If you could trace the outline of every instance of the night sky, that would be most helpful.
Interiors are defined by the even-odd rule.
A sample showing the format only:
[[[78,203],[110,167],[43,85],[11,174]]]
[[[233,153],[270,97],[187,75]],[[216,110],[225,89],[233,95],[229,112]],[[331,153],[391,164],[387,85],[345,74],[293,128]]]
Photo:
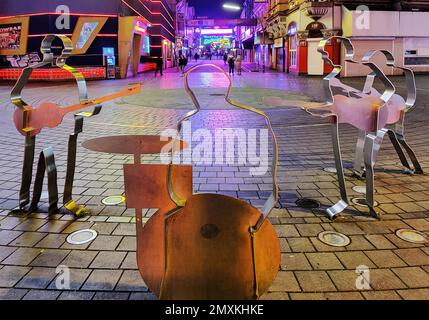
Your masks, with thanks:
[[[189,3],[196,8],[196,16],[206,16],[210,18],[239,18],[241,13],[240,11],[237,12],[224,10],[221,6],[225,3],[233,3],[241,6],[244,1],[238,0],[190,0]]]

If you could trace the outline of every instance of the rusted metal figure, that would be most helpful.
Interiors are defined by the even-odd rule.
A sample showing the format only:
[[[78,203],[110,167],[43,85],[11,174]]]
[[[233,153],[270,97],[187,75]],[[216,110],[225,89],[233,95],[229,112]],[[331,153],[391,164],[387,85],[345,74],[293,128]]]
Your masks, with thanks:
[[[415,102],[415,88],[414,77],[410,69],[401,68],[406,74],[408,93],[407,102],[395,93],[395,87],[378,65],[372,62],[371,58],[377,51],[368,51],[361,61],[355,61],[354,56],[354,47],[348,38],[335,36],[321,41],[318,50],[322,55],[323,60],[334,69],[324,80],[325,88],[328,99],[327,103],[323,105],[305,107],[304,110],[313,115],[330,119],[332,126],[332,136],[335,160],[341,196],[341,200],[333,206],[327,209],[328,216],[333,219],[349,205],[345,183],[344,174],[338,135],[338,123],[348,123],[359,129],[359,137],[356,152],[355,171],[360,173],[362,157],[364,157],[366,176],[366,201],[371,215],[377,217],[374,198],[374,166],[384,135],[388,133],[402,163],[409,168],[405,155],[398,141],[403,133],[403,121],[405,112],[411,109]],[[342,67],[333,63],[325,49],[327,41],[341,41],[346,51],[345,62],[364,65],[372,69],[369,73],[363,90],[359,90],[343,84],[338,78]],[[401,143],[409,154],[417,171],[422,170],[413,153],[403,139]],[[380,79],[384,87],[383,93],[377,92],[372,86],[375,77]],[[393,57],[389,52],[383,50],[382,53],[387,57],[389,66],[397,67],[394,62]],[[395,131],[386,129],[386,125],[399,123],[399,129]]]
[[[66,64],[66,59],[70,56],[73,49],[72,41],[64,35],[48,35],[42,41],[41,50],[43,61],[24,69],[21,74],[11,93],[11,101],[17,108],[14,114],[14,122],[18,132],[25,136],[25,148],[18,210],[31,212],[37,210],[41,195],[45,171],[48,177],[49,213],[52,214],[58,211],[58,198],[57,175],[54,153],[51,147],[46,148],[41,152],[36,173],[33,196],[30,203],[30,191],[32,179],[35,151],[36,137],[43,128],[54,128],[61,124],[64,116],[68,113],[74,112],[87,107],[94,107],[93,112],[76,113],[74,117],[75,124],[74,131],[69,137],[68,148],[67,170],[63,198],[63,203],[65,208],[77,215],[83,214],[86,210],[74,202],[72,198],[72,192],[76,161],[77,137],[82,132],[84,117],[91,117],[101,112],[102,102],[138,92],[140,87],[136,86],[112,95],[93,100],[88,99],[86,81],[81,73]],[[22,97],[22,92],[30,77],[33,70],[48,65],[56,66],[71,73],[74,77],[77,83],[80,103],[69,107],[62,107],[54,103],[46,102],[41,104],[38,108],[34,108],[26,103]],[[64,47],[59,57],[55,58],[52,49],[52,42],[57,38],[61,39]],[[25,207],[29,204],[28,211]]]
[[[125,181],[127,206],[137,208],[137,260],[139,269],[146,284],[160,299],[257,299],[269,288],[279,269],[280,263],[280,244],[273,227],[267,218],[269,214],[278,201],[278,189],[276,180],[278,153],[277,141],[269,120],[265,113],[232,100],[229,97],[232,84],[231,78],[219,67],[212,65],[200,65],[190,69],[185,76],[185,88],[196,108],[179,121],[178,128],[179,133],[183,122],[200,111],[200,104],[188,84],[188,76],[196,69],[209,66],[217,69],[226,75],[230,83],[225,100],[232,105],[256,113],[264,118],[272,134],[274,150],[273,167],[273,188],[272,193],[261,211],[244,201],[232,197],[216,194],[192,194],[192,167],[181,165],[153,165],[137,167],[125,165]],[[143,228],[141,224],[141,208],[160,208],[148,221]],[[138,190],[138,197],[130,197],[131,190]],[[177,146],[173,143],[173,154]]]

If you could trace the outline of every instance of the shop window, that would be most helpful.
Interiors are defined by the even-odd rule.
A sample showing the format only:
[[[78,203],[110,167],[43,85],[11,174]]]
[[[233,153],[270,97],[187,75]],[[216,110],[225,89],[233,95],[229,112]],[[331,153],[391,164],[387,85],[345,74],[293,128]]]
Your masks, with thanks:
[[[289,45],[290,43],[289,52],[289,61],[290,61],[289,65],[292,66],[296,66],[297,64],[297,45],[298,41],[297,39],[297,35],[292,35],[294,36],[289,36]]]

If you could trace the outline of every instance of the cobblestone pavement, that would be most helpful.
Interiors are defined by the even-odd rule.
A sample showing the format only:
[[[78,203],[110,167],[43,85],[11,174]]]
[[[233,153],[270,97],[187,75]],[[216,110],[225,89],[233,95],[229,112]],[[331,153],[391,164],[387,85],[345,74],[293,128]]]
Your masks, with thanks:
[[[395,230],[408,227],[429,234],[429,177],[425,175],[404,175],[391,145],[386,141],[383,145],[377,165],[376,199],[379,203],[380,220],[368,217],[365,208],[352,206],[332,223],[321,213],[299,208],[294,204],[297,197],[311,197],[326,206],[338,201],[339,193],[335,175],[322,170],[333,165],[329,125],[322,120],[313,118],[296,108],[271,104],[265,110],[272,120],[279,140],[280,154],[279,180],[282,209],[276,209],[271,218],[281,242],[281,271],[264,299],[429,299],[429,246],[406,242],[395,236]],[[70,215],[61,213],[51,216],[44,213],[35,213],[25,216],[14,215],[9,211],[17,206],[24,139],[15,129],[12,123],[13,106],[7,101],[11,85],[3,83],[0,87],[0,274],[0,299],[154,299],[137,272],[135,253],[136,247],[134,213],[123,206],[105,206],[100,202],[105,196],[122,194],[124,186],[122,165],[133,161],[132,157],[97,153],[79,147],[74,193],[76,201],[92,210],[92,215],[77,219]],[[83,133],[79,137],[79,143],[95,137],[125,134],[158,134],[166,128],[174,128],[176,121],[192,106],[179,97],[176,102],[182,107],[169,107],[152,101],[149,107],[142,101],[132,104],[126,99],[106,103],[100,115],[86,120]],[[194,191],[222,193],[238,197],[258,206],[264,202],[270,187],[270,176],[252,177],[248,168],[235,165],[206,166],[194,167]],[[248,100],[261,104],[263,96],[275,97],[277,90],[287,90],[289,94],[316,101],[323,101],[321,78],[317,77],[299,77],[271,72],[264,73],[246,72],[240,77],[234,76],[234,85],[243,91]],[[417,76],[418,96],[417,109],[407,117],[407,137],[419,157],[425,171],[429,171],[429,146],[427,137],[429,126],[429,76]],[[226,110],[220,99],[203,98],[210,107],[192,119],[192,129],[224,127],[245,128],[264,128],[264,123],[258,117],[240,110]],[[138,79],[95,82],[89,83],[91,97],[107,94],[124,87],[130,82],[141,82],[146,95],[161,89],[176,90],[182,88],[182,77],[172,69],[161,78],[146,73]],[[72,116],[68,114],[60,128],[43,131],[38,137],[37,152],[49,145],[54,148],[58,170],[60,192],[64,184],[67,139],[73,128]],[[30,104],[36,105],[42,101],[49,100],[66,105],[77,101],[75,87],[68,83],[30,84],[23,94]],[[226,82],[221,74],[204,69],[191,77],[191,84],[201,89],[199,95],[208,95],[203,89],[214,86],[225,88]],[[343,157],[346,167],[351,167],[357,130],[344,124],[340,129]],[[346,247],[331,247],[319,241],[316,235],[325,230],[336,230],[350,237],[351,243]],[[69,244],[64,240],[72,231],[93,227],[100,235],[90,244],[78,246]],[[56,268],[61,264],[71,269],[71,290],[56,290]],[[361,264],[370,268],[370,290],[356,290],[356,268]],[[350,197],[360,196],[350,189],[365,182],[347,176],[347,185]],[[159,163],[158,155],[142,157],[145,163]],[[393,79],[400,92],[404,88],[399,79]],[[145,215],[148,219],[155,210],[145,209]],[[363,79],[347,79],[356,86]],[[254,98],[247,92],[254,89]],[[236,98],[241,99],[239,89]]]

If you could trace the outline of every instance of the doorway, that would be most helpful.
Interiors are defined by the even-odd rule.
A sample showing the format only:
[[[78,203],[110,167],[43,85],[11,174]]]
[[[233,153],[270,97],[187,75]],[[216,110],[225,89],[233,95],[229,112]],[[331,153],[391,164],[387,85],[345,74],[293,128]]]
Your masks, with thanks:
[[[308,69],[307,71],[309,75],[323,75],[324,73],[324,63],[322,57],[322,55],[318,52],[318,48],[320,40],[322,40],[322,38],[309,38],[307,39],[308,49]]]

